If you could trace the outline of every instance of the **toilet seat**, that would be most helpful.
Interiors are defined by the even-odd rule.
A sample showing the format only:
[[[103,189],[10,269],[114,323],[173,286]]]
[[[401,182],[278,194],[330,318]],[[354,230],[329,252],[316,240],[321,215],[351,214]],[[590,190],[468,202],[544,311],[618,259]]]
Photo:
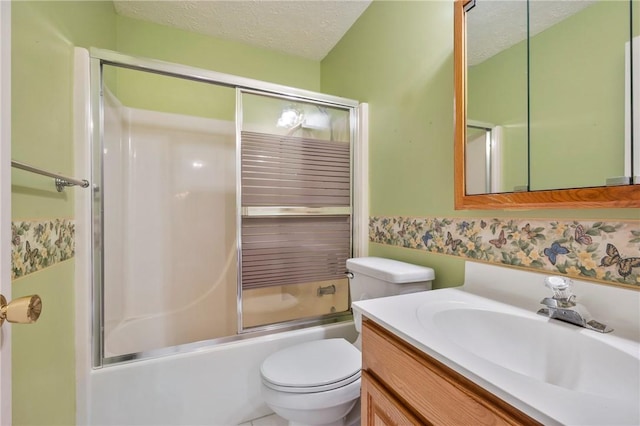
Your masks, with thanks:
[[[361,375],[359,371],[356,374],[346,379],[324,385],[303,387],[297,386],[289,386],[277,385],[263,379],[263,384],[267,387],[274,390],[287,393],[312,393],[330,391],[350,384],[360,379]]]
[[[262,363],[261,370],[264,385],[271,389],[288,393],[308,393],[329,391],[348,385],[360,379],[361,363],[361,354],[354,346],[343,338],[312,341],[292,346],[279,351],[271,355]]]

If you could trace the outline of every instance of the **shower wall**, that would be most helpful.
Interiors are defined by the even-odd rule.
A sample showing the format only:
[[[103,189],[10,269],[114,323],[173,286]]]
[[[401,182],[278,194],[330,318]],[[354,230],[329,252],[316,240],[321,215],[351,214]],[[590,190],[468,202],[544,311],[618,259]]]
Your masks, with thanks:
[[[194,345],[188,348],[169,348],[158,357],[143,357],[135,362],[112,363],[108,358],[100,369],[91,351],[102,323],[95,323],[97,306],[104,306],[107,355],[178,344],[186,335],[191,340],[209,338],[204,329],[236,332],[237,294],[236,224],[236,174],[234,157],[235,139],[230,135],[233,112],[210,110],[185,111],[171,94],[194,99],[194,92],[168,90],[156,95],[156,101],[143,106],[132,98],[143,90],[145,84],[129,84],[117,79],[107,79],[117,98],[104,89],[104,133],[101,139],[92,132],[90,84],[88,51],[76,48],[75,109],[75,173],[90,177],[92,164],[103,173],[94,175],[91,190],[76,193],[76,350],[77,381],[76,424],[131,425],[237,424],[271,413],[260,397],[260,364],[272,352],[305,341],[342,337],[352,342],[357,337],[352,320],[260,335],[251,333],[223,343]],[[250,300],[258,316],[283,310],[284,306],[270,303],[295,296],[300,302],[301,290],[282,286],[264,303]],[[300,306],[317,308],[324,302],[337,306],[336,297],[347,300],[346,288],[336,282],[336,293],[319,296],[312,291]],[[91,280],[103,281],[92,269],[104,265],[104,300],[99,305],[92,302]],[[104,141],[98,152],[89,153],[91,137]],[[103,231],[93,235],[100,222],[99,208],[105,208]],[[206,97],[211,105],[225,96],[219,92]],[[104,256],[92,256],[104,245]],[[260,318],[265,323],[275,322],[269,316]],[[142,333],[143,324],[151,328]],[[179,324],[184,331],[175,332]],[[208,90],[200,84],[200,92]]]
[[[247,327],[251,327],[308,317],[318,317],[329,313],[345,311],[349,309],[349,288],[347,279],[318,282],[314,282],[299,284],[293,284],[260,288],[243,291],[242,305],[243,325]],[[332,294],[319,294],[318,288],[331,290]]]
[[[126,107],[114,96],[105,89],[103,165],[104,197],[104,343],[105,357],[139,352],[236,334],[236,287],[235,150],[234,123],[226,121]]]

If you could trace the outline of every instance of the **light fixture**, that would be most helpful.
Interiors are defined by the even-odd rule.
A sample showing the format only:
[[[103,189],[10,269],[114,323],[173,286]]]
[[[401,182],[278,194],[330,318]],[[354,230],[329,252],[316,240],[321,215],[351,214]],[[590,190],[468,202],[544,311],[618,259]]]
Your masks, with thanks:
[[[299,125],[304,121],[304,111],[296,105],[286,105],[283,109],[280,117],[277,122],[277,126],[285,128],[290,129]]]

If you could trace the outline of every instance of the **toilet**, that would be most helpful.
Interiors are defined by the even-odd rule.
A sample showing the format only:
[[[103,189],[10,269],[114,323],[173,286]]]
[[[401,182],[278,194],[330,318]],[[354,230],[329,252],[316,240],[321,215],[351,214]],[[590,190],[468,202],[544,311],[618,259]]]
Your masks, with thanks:
[[[329,426],[353,426],[361,424],[359,410],[361,359],[361,316],[354,313],[354,320],[358,338],[353,344],[342,338],[311,341],[285,348],[272,354],[263,361],[261,368],[262,384],[261,391],[265,403],[277,414],[288,421],[290,426],[324,425]],[[401,294],[430,290],[435,276],[433,269],[384,258],[372,257],[347,259],[346,266],[348,271],[351,301],[355,301]]]

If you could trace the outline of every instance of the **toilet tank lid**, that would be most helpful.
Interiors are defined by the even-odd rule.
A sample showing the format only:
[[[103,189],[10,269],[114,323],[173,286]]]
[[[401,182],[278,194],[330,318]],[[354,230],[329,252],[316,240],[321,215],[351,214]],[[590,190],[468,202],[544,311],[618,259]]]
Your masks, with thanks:
[[[435,277],[435,271],[431,268],[390,259],[375,257],[361,257],[355,258],[347,259],[346,264],[347,270],[354,273],[359,273],[395,284],[410,283],[426,281],[432,281]]]

